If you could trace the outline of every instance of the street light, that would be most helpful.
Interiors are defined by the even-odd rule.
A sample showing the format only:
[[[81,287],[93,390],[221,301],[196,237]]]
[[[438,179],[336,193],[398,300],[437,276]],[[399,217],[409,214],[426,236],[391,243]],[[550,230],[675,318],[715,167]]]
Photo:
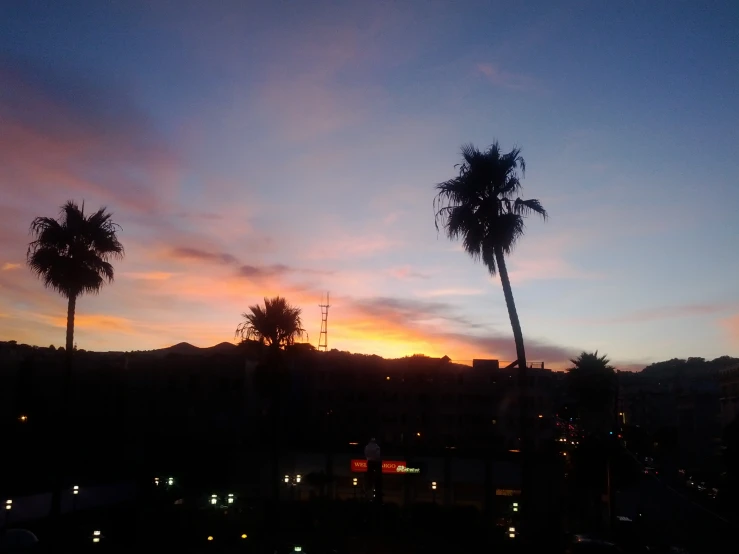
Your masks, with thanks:
[[[100,530],[94,530],[92,534],[92,542],[94,543],[98,543],[101,541],[102,535]]]
[[[5,508],[7,510],[11,510],[12,508],[12,503],[13,503],[12,499],[7,499],[5,505],[6,503]]]
[[[79,493],[79,487],[78,485],[74,485],[73,488],[73,495],[78,495]]]
[[[167,485],[169,486],[173,486],[174,484],[174,479],[173,477],[169,477],[167,481]]]
[[[290,479],[289,475],[285,475],[284,480],[285,483],[289,483]]]
[[[516,534],[516,532],[515,527],[509,527],[508,532],[509,530],[509,538],[515,538]]]
[[[296,476],[296,483],[300,483],[301,481],[301,476],[302,475],[298,474]]]
[[[156,477],[155,476],[154,481],[155,486],[158,486],[160,482],[160,481],[158,477]]]
[[[228,494],[228,498],[227,500],[228,504],[233,504],[234,500],[234,494]]]
[[[518,506],[519,506],[518,502],[512,502],[513,512],[518,512]]]

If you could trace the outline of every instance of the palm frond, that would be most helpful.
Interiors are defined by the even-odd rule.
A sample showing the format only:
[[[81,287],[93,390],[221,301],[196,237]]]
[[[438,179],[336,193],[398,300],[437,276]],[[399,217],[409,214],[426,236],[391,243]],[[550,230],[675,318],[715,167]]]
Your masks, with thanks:
[[[523,217],[530,215],[532,212],[541,215],[544,220],[548,219],[548,215],[538,199],[523,200],[517,197],[513,206],[514,213]]]
[[[69,297],[85,293],[98,293],[105,282],[112,282],[114,278],[114,267],[108,262],[112,258],[122,258],[125,251],[116,234],[120,227],[111,221],[112,215],[103,208],[88,216],[84,215],[84,202],[81,208],[71,200],[62,206],[59,220],[46,217],[38,217],[33,220],[29,231],[36,238],[29,245],[27,252],[27,262],[31,270],[44,280],[45,287],[54,289]]]

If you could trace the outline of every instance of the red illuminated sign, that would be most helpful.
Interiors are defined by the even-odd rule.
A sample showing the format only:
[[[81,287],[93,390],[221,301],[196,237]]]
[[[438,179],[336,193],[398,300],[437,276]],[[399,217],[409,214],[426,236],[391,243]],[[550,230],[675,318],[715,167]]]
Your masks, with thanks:
[[[415,468],[407,467],[405,461],[382,461],[382,473],[395,474],[420,473],[420,468]],[[353,459],[351,462],[351,472],[367,472],[367,461],[360,459]]]

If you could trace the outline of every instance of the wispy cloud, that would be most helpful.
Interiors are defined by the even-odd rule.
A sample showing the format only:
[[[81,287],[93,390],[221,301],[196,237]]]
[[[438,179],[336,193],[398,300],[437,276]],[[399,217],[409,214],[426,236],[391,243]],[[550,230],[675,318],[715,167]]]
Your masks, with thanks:
[[[520,91],[530,90],[536,87],[536,82],[531,76],[519,73],[511,72],[504,70],[496,63],[479,63],[476,67],[478,72],[484,76],[492,85],[513,90]]]
[[[483,294],[487,291],[483,289],[477,288],[448,288],[444,289],[440,289],[418,292],[417,295],[423,297],[433,297],[456,296],[473,296]]]
[[[8,271],[20,268],[22,264],[18,263],[5,262],[2,267],[1,271]]]
[[[90,81],[82,75],[61,71],[23,59],[0,56],[0,79],[3,83],[0,93],[0,183],[16,188],[15,201],[20,197],[28,200],[59,195],[60,190],[67,191],[57,202],[62,203],[68,195],[78,194],[149,213],[159,205],[179,176],[179,161],[150,128],[146,119],[119,89]],[[152,182],[159,184],[156,188],[147,186]]]
[[[721,320],[720,323],[724,329],[727,333],[730,340],[734,342],[734,344],[739,344],[739,314],[732,316]]]
[[[160,271],[152,271],[150,272],[126,272],[122,273],[122,276],[128,278],[138,280],[146,280],[163,281],[168,280],[173,277],[175,273],[164,272]]]
[[[397,279],[404,280],[425,280],[430,278],[429,274],[422,271],[414,270],[411,266],[407,265],[401,267],[391,268],[388,272],[391,276]]]
[[[236,257],[228,253],[222,252],[214,252],[188,247],[177,247],[170,250],[171,257],[181,260],[221,264],[225,264],[229,265],[238,263]]]
[[[581,323],[597,324],[623,324],[644,323],[665,320],[700,317],[715,315],[724,312],[730,307],[720,302],[715,304],[692,304],[668,306],[656,307],[628,312],[621,315],[608,318],[583,320]]]

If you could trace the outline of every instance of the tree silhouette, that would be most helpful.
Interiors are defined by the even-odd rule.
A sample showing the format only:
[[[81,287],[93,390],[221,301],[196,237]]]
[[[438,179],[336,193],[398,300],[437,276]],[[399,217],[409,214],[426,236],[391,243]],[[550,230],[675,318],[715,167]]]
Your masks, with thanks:
[[[271,476],[272,494],[275,501],[279,500],[279,463],[280,415],[281,396],[286,388],[288,374],[284,359],[284,348],[294,345],[296,338],[302,337],[305,332],[302,325],[300,308],[292,306],[283,297],[277,296],[271,299],[264,297],[264,308],[258,304],[250,306],[248,312],[242,313],[243,321],[236,327],[235,336],[242,339],[242,344],[247,345],[254,340],[267,346],[267,358],[261,360],[255,371],[255,386],[262,396],[270,401],[270,415],[272,431]]]
[[[501,152],[498,142],[494,142],[487,150],[481,151],[472,144],[464,145],[461,150],[463,161],[459,166],[459,175],[437,185],[437,195],[434,201],[436,231],[442,226],[450,240],[462,239],[463,248],[475,260],[481,260],[492,276],[499,274],[515,341],[521,396],[522,420],[528,417],[525,404],[526,370],[526,358],[522,330],[516,309],[505,259],[513,250],[517,242],[524,234],[524,218],[533,212],[547,219],[547,213],[538,200],[523,200],[516,196],[522,189],[519,173],[523,176],[525,169],[525,162],[518,147],[506,153]]]
[[[81,208],[71,200],[61,207],[61,216],[59,220],[47,217],[38,217],[33,220],[30,231],[35,238],[29,245],[27,253],[27,262],[32,272],[42,278],[46,287],[57,291],[68,300],[66,343],[65,351],[70,354],[74,349],[74,320],[77,297],[85,293],[98,293],[105,282],[113,282],[114,270],[109,260],[122,258],[124,254],[123,245],[118,241],[117,232],[121,227],[111,221],[111,215],[104,207],[85,217],[84,203]]]
[[[302,327],[301,314],[301,308],[290,306],[284,297],[277,296],[271,299],[264,297],[264,308],[257,304],[249,307],[249,311],[242,314],[244,321],[237,326],[236,337],[245,340],[255,340],[273,348],[281,348],[294,344],[296,338],[302,337],[305,331]]]
[[[55,436],[58,442],[57,454],[63,447],[63,436],[67,431],[66,424],[72,369],[72,362],[76,346],[74,342],[74,323],[77,298],[85,293],[98,293],[105,282],[113,282],[114,270],[110,260],[123,258],[124,249],[117,236],[120,227],[111,221],[111,214],[103,207],[86,217],[83,203],[82,208],[72,201],[68,201],[61,208],[60,218],[38,217],[33,220],[30,230],[35,239],[29,245],[27,252],[27,263],[33,273],[42,278],[46,287],[57,291],[68,300],[65,357],[66,361],[62,389],[61,412],[56,420],[58,431]],[[64,470],[64,461],[60,460],[52,494],[52,517],[57,520],[61,512],[61,493]]]
[[[606,355],[598,356],[598,351],[592,353],[583,352],[576,358],[570,360],[573,366],[567,370],[568,390],[580,417],[582,426],[589,431],[605,431],[609,430],[615,414],[616,376],[615,371]]]

